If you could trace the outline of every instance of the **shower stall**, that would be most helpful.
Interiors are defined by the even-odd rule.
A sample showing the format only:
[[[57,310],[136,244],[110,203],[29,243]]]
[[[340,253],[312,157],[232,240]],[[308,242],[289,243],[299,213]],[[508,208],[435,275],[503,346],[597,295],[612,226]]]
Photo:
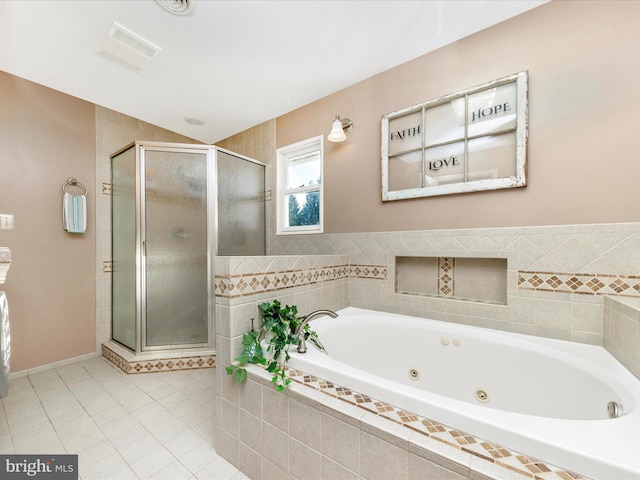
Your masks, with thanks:
[[[170,353],[174,357],[182,352],[213,351],[215,344],[213,257],[217,255],[265,255],[265,166],[254,160],[213,146],[149,142],[134,142],[111,156],[112,192],[112,340],[135,355]]]

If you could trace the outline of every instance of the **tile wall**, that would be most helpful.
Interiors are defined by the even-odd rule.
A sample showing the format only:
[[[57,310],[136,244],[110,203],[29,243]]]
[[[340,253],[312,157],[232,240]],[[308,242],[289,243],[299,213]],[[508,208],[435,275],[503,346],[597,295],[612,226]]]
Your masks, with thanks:
[[[286,236],[271,238],[271,252],[284,256],[256,257],[219,257],[216,261],[216,310],[219,362],[226,362],[239,353],[241,334],[250,328],[249,318],[259,318],[257,304],[266,299],[279,298],[283,303],[295,303],[302,312],[320,308],[339,308],[344,305],[398,313],[527,334],[605,346],[637,375],[640,356],[640,337],[635,326],[629,335],[619,336],[621,317],[611,314],[604,330],[605,298],[640,299],[640,223],[399,232]],[[396,256],[409,256],[504,259],[507,263],[506,305],[461,300],[440,295],[432,296],[396,293]],[[448,269],[454,277],[450,281],[455,282],[456,269]],[[606,312],[617,311],[612,306]]]
[[[270,254],[297,255],[348,255],[349,266],[387,272],[386,276],[371,278],[349,278],[348,302],[352,306],[368,308],[522,333],[599,345],[603,345],[603,300],[605,295],[640,298],[640,223],[444,230],[292,236],[281,236],[272,241]],[[438,297],[397,294],[395,287],[395,257],[407,255],[433,257],[502,258],[507,260],[506,305],[495,305]]]
[[[271,252],[283,256],[218,258],[216,264],[216,300],[218,364],[224,366],[241,351],[240,335],[251,327],[250,318],[258,318],[257,303],[276,298],[286,304],[297,304],[302,313],[317,308],[338,308],[349,305],[605,346],[638,377],[640,351],[640,224],[621,224],[345,234],[276,237],[271,244]],[[509,449],[494,445],[478,453],[471,446],[471,457],[458,458],[451,450],[442,451],[440,443],[428,441],[427,449],[406,440],[416,432],[397,431],[397,418],[374,423],[346,421],[357,428],[359,468],[354,470],[324,450],[333,448],[336,455],[354,443],[326,446],[311,433],[293,432],[295,419],[311,416],[328,424],[344,417],[341,408],[330,408],[326,397],[311,394],[311,399],[298,399],[296,393],[279,397],[265,379],[239,387],[220,367],[217,372],[218,407],[222,413],[217,429],[218,452],[254,478],[280,478],[308,468],[318,472],[339,472],[347,478],[375,478],[376,472],[362,471],[363,465],[374,461],[371,452],[380,447],[379,455],[387,459],[385,452],[397,451],[388,461],[401,458],[404,465],[379,465],[380,472],[389,467],[402,473],[401,478],[413,478],[411,466],[417,463],[453,478],[504,478],[505,472],[494,468],[506,468],[512,478],[577,478],[581,476],[514,453],[497,461],[492,455]],[[396,293],[395,268],[397,255],[446,258],[505,259],[507,264],[506,305],[471,302],[443,296],[408,295]],[[254,414],[256,398],[262,398],[263,418]],[[452,438],[467,440],[472,437],[454,431]],[[465,272],[452,270],[454,277]],[[484,456],[485,463],[479,463],[478,456]]]
[[[604,347],[610,352],[629,370],[640,379],[640,298],[626,297],[616,297],[606,296],[604,300],[604,321],[603,325],[604,335]]]
[[[242,334],[251,329],[253,318],[255,329],[259,327],[259,304],[277,299],[284,305],[296,305],[300,315],[322,308],[337,310],[347,306],[347,285],[349,277],[357,274],[349,269],[346,256],[342,255],[317,256],[215,257],[216,337],[216,363],[221,366],[227,365],[241,353],[242,347],[241,342]]]

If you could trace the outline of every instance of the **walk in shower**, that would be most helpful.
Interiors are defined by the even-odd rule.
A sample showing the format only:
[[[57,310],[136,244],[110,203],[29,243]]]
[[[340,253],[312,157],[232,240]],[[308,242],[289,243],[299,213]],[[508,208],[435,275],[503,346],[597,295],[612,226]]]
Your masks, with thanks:
[[[136,142],[111,155],[112,183],[112,340],[135,354],[170,352],[173,357],[183,352],[212,351],[215,345],[213,284],[214,280],[213,257],[217,255],[265,255],[265,166],[257,161],[216,147],[201,145]]]

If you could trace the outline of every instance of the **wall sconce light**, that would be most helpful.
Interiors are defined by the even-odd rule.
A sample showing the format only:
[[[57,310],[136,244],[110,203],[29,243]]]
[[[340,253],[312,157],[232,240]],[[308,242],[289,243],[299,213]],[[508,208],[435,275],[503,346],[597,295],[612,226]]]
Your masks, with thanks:
[[[340,119],[339,115],[335,115],[335,119],[332,123],[332,127],[331,131],[327,137],[327,140],[333,142],[341,142],[346,140],[347,136],[351,131],[353,123],[349,118]]]

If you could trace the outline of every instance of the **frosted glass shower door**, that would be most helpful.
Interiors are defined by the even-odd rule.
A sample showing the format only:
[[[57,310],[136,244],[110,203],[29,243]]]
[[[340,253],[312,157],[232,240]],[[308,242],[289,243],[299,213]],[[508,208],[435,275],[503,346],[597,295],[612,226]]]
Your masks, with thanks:
[[[218,224],[218,255],[225,256],[258,256],[265,255],[266,246],[265,213],[265,203],[264,199],[265,185],[265,168],[263,164],[218,150],[217,155],[217,166],[218,210],[217,214]]]
[[[201,346],[207,345],[209,338],[208,270],[209,258],[207,212],[207,150],[200,151],[143,149],[142,153],[144,177],[144,246],[144,264],[143,287],[146,299],[143,303],[142,345],[144,350]]]
[[[138,307],[136,302],[138,285],[136,272],[137,244],[136,224],[137,216],[136,211],[138,206],[136,192],[136,167],[135,146],[131,146],[112,157],[112,212],[112,273],[112,339],[132,350],[136,350],[136,322]]]

